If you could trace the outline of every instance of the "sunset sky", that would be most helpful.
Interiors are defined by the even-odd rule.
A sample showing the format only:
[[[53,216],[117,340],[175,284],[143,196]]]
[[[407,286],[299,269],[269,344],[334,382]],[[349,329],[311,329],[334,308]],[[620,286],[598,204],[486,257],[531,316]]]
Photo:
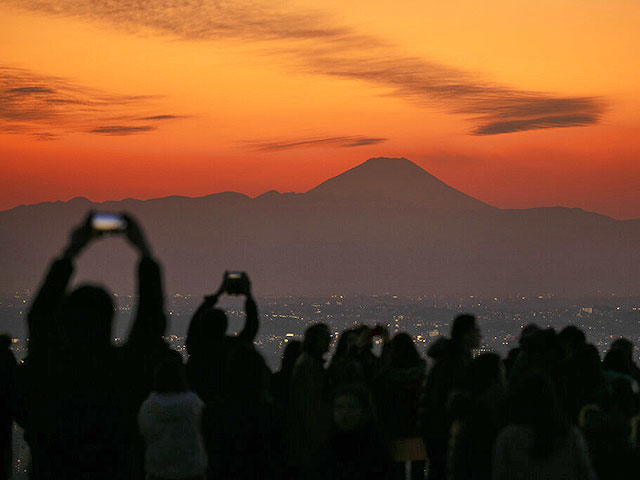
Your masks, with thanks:
[[[200,196],[229,189],[254,196],[271,189],[301,192],[374,156],[407,157],[455,188],[500,208],[520,208],[557,205],[586,209],[622,219],[640,218],[640,3],[636,0],[419,0],[327,0],[315,3],[309,0],[0,0],[0,208],[84,196],[95,201],[175,195]]]

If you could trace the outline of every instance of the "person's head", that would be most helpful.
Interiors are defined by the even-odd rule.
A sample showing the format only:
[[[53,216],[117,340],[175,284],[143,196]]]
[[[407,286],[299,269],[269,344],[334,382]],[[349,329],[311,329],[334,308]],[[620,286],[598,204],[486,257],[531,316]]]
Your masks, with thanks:
[[[77,288],[64,299],[61,310],[60,327],[63,340],[68,343],[67,347],[74,350],[89,350],[110,345],[112,333],[112,325],[114,313],[114,307],[111,297],[102,287],[91,285],[85,285]]]
[[[202,315],[202,331],[201,333],[204,339],[211,340],[217,340],[221,339],[225,336],[228,326],[228,322],[226,314],[223,310],[216,308],[208,308]]]
[[[522,344],[525,351],[532,356],[542,357],[550,361],[561,357],[562,349],[558,340],[558,336],[553,328],[549,328],[545,329],[538,329],[527,336],[527,340]]]
[[[611,344],[611,349],[619,349],[623,351],[628,357],[630,362],[632,362],[633,350],[634,347],[632,342],[625,338],[620,338],[616,340]]]
[[[611,348],[604,357],[602,366],[605,371],[612,371],[628,375],[631,375],[631,359],[623,349],[617,348]]]
[[[584,332],[574,325],[569,325],[561,330],[558,335],[558,339],[566,355],[573,355],[577,351],[585,346],[586,342],[586,338]]]
[[[336,360],[346,357],[353,353],[355,351],[357,339],[357,331],[354,329],[347,329],[340,334],[334,355],[333,354],[333,359]]]
[[[153,391],[160,393],[183,392],[187,391],[187,382],[183,364],[180,358],[176,357],[171,357],[160,362],[156,367],[154,373],[154,380]]]
[[[281,366],[281,370],[286,371],[292,371],[296,361],[299,356],[302,352],[302,342],[298,340],[289,340],[286,345],[282,357]]]
[[[330,334],[328,326],[323,323],[317,323],[307,328],[304,335],[303,346],[303,350],[307,353],[315,357],[322,356],[328,351],[330,343]]]
[[[477,325],[475,316],[468,314],[463,314],[457,316],[454,320],[451,332],[451,338],[453,342],[465,350],[469,351],[480,346],[481,335],[480,330]]]
[[[352,433],[360,430],[372,424],[375,420],[374,409],[373,404],[369,390],[365,386],[358,384],[352,384],[343,387],[335,393],[333,404],[333,417],[335,425],[338,431],[344,433]]]
[[[520,334],[519,339],[519,344],[523,351],[528,351],[531,340],[533,338],[537,335],[537,333],[541,331],[541,328],[537,325],[533,323],[529,323],[523,328]]]
[[[400,332],[395,335],[391,341],[390,348],[391,366],[398,368],[409,368],[417,366],[421,364],[422,360],[410,335],[404,332]]]

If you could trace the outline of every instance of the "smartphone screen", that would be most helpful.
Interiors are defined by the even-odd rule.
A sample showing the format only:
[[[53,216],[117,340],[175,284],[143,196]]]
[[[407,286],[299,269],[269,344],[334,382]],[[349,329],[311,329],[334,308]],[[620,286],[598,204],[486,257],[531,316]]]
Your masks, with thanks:
[[[95,213],[92,218],[92,228],[97,231],[106,232],[118,232],[126,230],[126,221],[120,214],[107,212],[102,212],[100,213]]]

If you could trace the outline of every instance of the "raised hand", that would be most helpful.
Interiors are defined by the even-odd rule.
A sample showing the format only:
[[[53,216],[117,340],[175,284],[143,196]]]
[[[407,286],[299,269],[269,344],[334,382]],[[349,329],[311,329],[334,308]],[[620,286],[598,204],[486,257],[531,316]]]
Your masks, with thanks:
[[[64,251],[63,257],[72,259],[94,238],[98,235],[93,229],[91,223],[93,212],[90,212],[82,223],[73,229],[70,235],[69,241]]]
[[[145,256],[147,257],[151,256],[151,251],[143,231],[142,229],[135,219],[130,215],[126,213],[122,213],[122,217],[127,221],[127,226],[125,230],[125,235],[128,241],[140,252],[141,256]]]

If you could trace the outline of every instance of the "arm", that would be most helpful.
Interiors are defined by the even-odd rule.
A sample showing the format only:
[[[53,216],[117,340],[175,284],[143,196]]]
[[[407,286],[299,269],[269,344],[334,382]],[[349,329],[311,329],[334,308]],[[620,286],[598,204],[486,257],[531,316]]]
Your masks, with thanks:
[[[159,341],[164,334],[166,329],[166,318],[164,312],[164,296],[161,269],[158,263],[153,258],[148,244],[140,227],[130,215],[123,215],[127,222],[126,236],[130,243],[138,250],[140,257],[138,268],[138,305],[135,319],[128,338],[128,343],[145,343]]]
[[[252,293],[248,293],[246,298],[245,305],[246,318],[244,327],[238,336],[243,343],[253,344],[259,328],[259,321],[257,307],[256,303],[251,294]]]
[[[53,341],[52,336],[54,329],[54,323],[55,315],[65,295],[66,289],[73,271],[73,266],[70,258],[62,258],[57,260],[52,264],[38,293],[30,308],[27,318],[29,341],[29,352],[31,354],[39,350],[48,348]]]
[[[161,272],[160,267],[156,261],[150,257],[145,257],[140,259],[138,267],[138,303],[136,316],[129,335],[128,341],[136,343],[140,342],[143,343],[160,339],[164,335],[166,328],[166,318],[164,312],[164,298]]]
[[[69,241],[60,258],[53,263],[30,308],[27,319],[29,338],[29,349],[30,353],[49,347],[54,340],[51,337],[54,327],[54,320],[58,309],[64,298],[67,287],[73,271],[73,260],[95,235],[90,224],[91,213],[89,214],[81,225],[73,230]]]
[[[204,300],[192,316],[188,329],[186,340],[186,346],[188,354],[191,355],[197,351],[201,337],[203,316],[203,313],[217,304],[219,292],[213,295],[205,296]]]

